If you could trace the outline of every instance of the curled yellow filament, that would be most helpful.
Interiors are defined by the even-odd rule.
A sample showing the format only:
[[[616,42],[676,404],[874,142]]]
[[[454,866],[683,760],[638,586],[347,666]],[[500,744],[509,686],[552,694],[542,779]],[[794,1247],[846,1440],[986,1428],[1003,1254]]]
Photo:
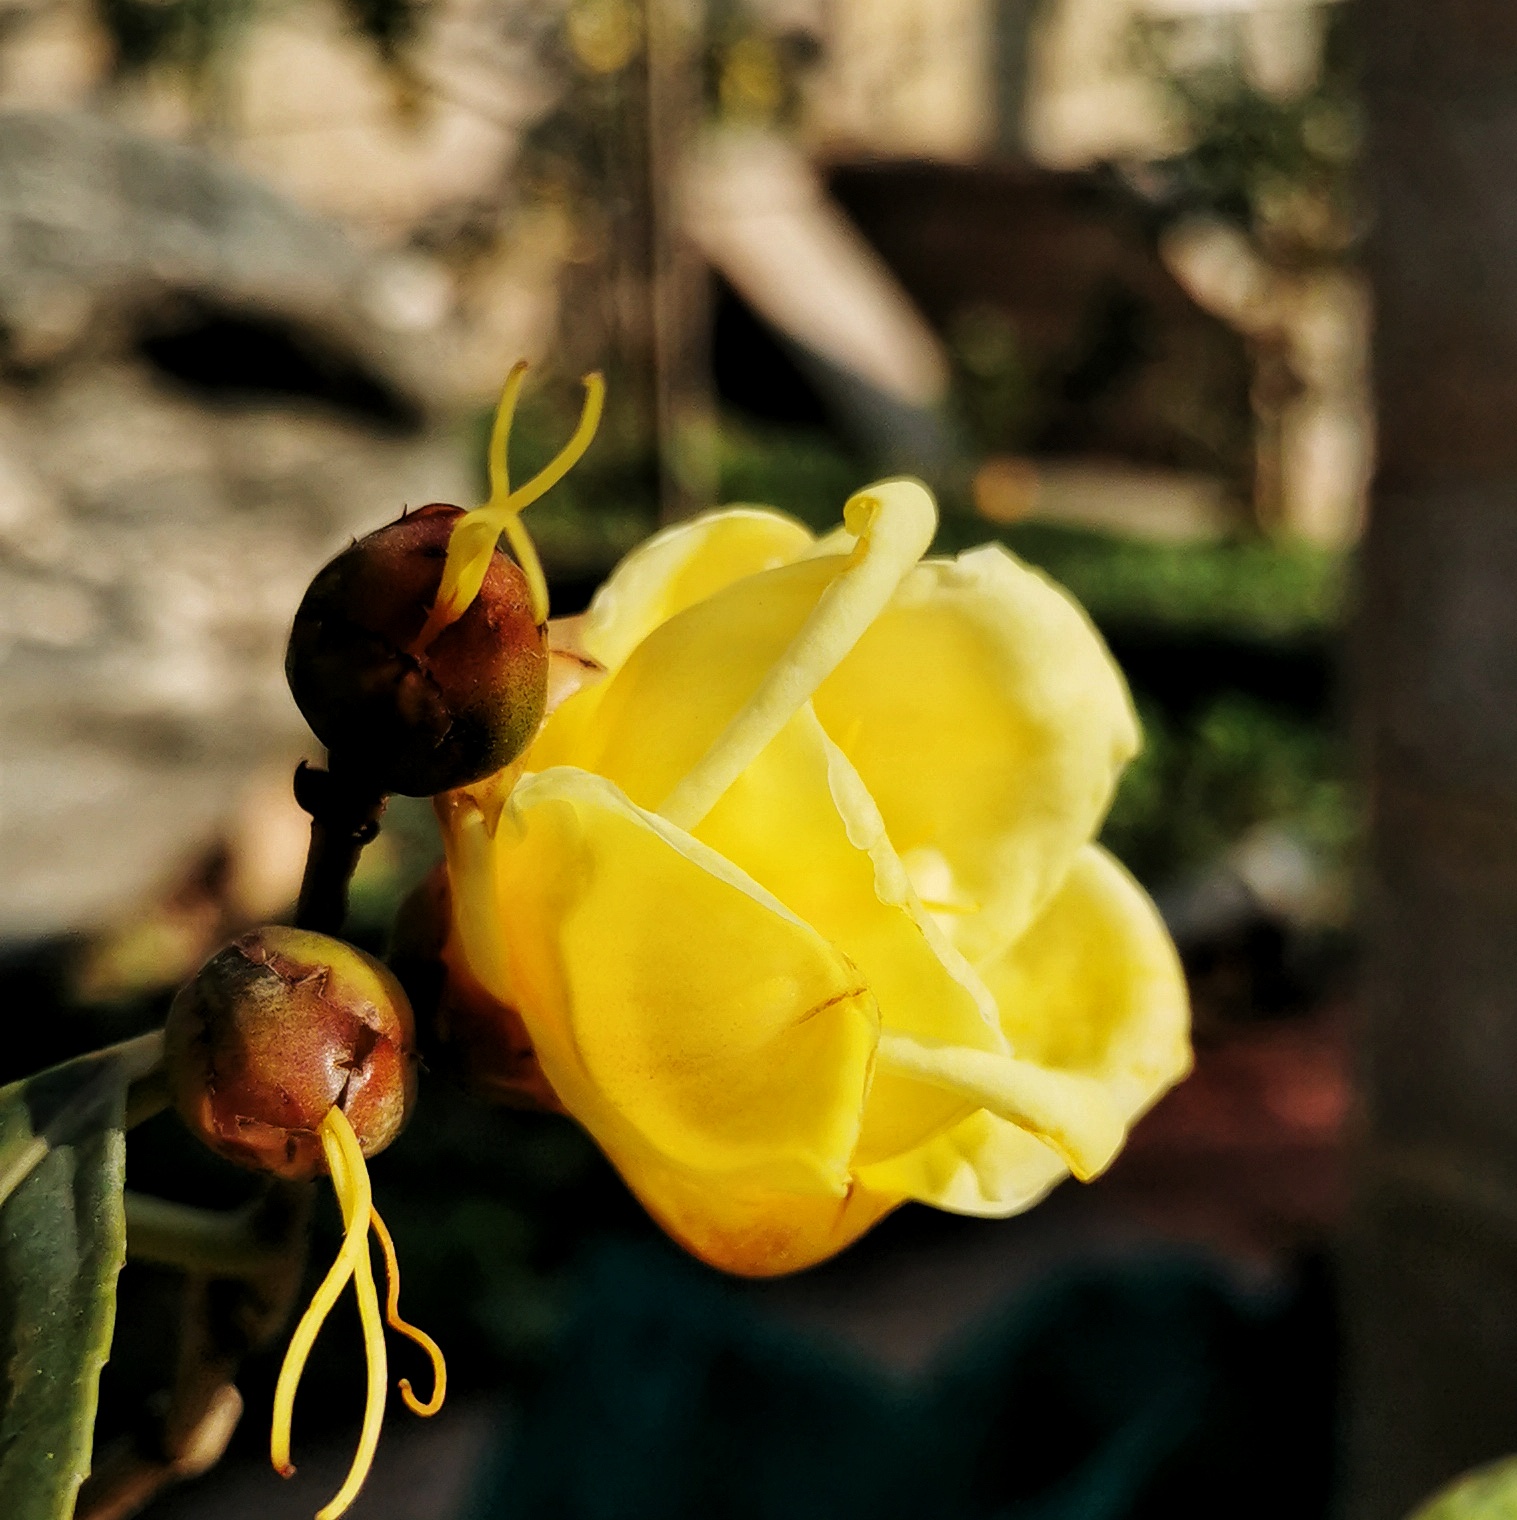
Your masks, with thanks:
[[[432,1363],[434,1382],[431,1398],[424,1403],[416,1398],[409,1379],[401,1378],[398,1385],[403,1399],[412,1413],[428,1418],[440,1410],[445,1399],[447,1374],[445,1359],[435,1341],[423,1331],[403,1319],[399,1313],[399,1266],[392,1238],[377,1210],[371,1210],[370,1222],[385,1259],[388,1282],[386,1320],[390,1327],[409,1338],[426,1352]]]
[[[524,360],[513,366],[505,382],[494,419],[487,458],[489,499],[459,521],[452,534],[436,600],[411,652],[422,654],[435,637],[467,610],[479,592],[500,536],[504,534],[526,577],[534,616],[539,625],[547,620],[549,607],[546,581],[537,552],[519,514],[559,482],[586,452],[598,428],[604,404],[605,384],[598,372],[584,377],[586,395],[581,417],[570,439],[555,458],[517,491],[510,490],[507,451],[510,430],[526,367]]]
[[[432,1359],[435,1377],[433,1397],[425,1406],[416,1399],[407,1380],[400,1383],[403,1398],[414,1412],[431,1415],[441,1408],[447,1377],[440,1349],[424,1334],[398,1316],[398,1269],[392,1239],[374,1207],[366,1165],[356,1135],[342,1111],[334,1106],[322,1121],[319,1133],[344,1222],[344,1240],[337,1256],[291,1337],[274,1396],[270,1451],[274,1468],[286,1478],[296,1471],[291,1460],[291,1429],[295,1394],[315,1339],[350,1278],[354,1281],[364,1339],[368,1378],[364,1415],[358,1445],[348,1473],[339,1491],[317,1514],[316,1520],[334,1520],[349,1508],[360,1491],[373,1462],[385,1408],[388,1371],[384,1331],[368,1243],[371,1226],[379,1237],[389,1273],[389,1324],[422,1345]]]

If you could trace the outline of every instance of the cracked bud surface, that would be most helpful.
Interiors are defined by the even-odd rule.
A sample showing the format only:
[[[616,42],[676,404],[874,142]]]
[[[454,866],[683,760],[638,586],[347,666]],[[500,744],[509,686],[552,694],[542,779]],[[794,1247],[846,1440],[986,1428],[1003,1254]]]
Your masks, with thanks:
[[[348,1120],[365,1158],[379,1153],[400,1133],[413,1102],[416,1088],[415,1032],[411,1008],[398,982],[380,962],[337,939],[306,930],[267,925],[238,938],[211,957],[174,1000],[166,1026],[166,1062],[174,1103],[185,1123],[211,1149],[235,1163],[288,1178],[309,1177],[327,1170],[321,1137],[322,1123],[334,1107]]]
[[[448,624],[436,629],[428,619],[439,593],[453,529],[468,515],[455,506],[434,502],[354,542],[317,574],[296,612],[286,659],[286,675],[298,708],[338,764],[387,791],[423,797],[477,781],[509,764],[528,743],[543,717],[548,673],[547,649],[526,576],[504,552],[494,548],[475,598]]]

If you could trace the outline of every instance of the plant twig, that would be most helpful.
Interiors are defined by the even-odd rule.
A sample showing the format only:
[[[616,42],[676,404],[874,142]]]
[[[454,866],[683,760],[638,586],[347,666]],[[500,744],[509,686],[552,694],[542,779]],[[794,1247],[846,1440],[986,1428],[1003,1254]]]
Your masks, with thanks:
[[[266,1210],[261,1202],[233,1210],[207,1210],[127,1190],[124,1195],[128,1255],[133,1259],[221,1279],[258,1278],[278,1266],[290,1247],[270,1235],[266,1225]]]
[[[294,775],[294,796],[301,807],[312,816],[311,839],[295,917],[296,926],[339,935],[346,920],[349,884],[363,848],[376,837],[388,796],[346,771],[316,769],[301,761]]]

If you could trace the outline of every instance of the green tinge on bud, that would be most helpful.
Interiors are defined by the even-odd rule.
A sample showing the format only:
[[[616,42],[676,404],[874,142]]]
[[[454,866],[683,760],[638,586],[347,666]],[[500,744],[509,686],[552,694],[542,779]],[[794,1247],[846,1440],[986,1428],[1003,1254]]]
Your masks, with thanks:
[[[413,1014],[401,986],[380,962],[341,941],[306,930],[269,926],[245,934],[212,956],[174,1000],[165,1029],[165,1062],[175,1106],[188,1127],[212,1150],[238,1164],[290,1178],[310,1177],[327,1169],[319,1130],[332,1108],[338,1109],[351,1125],[365,1157],[381,1152],[401,1131],[415,1098],[417,1063]]]
[[[537,622],[527,581],[516,563],[496,548],[478,594],[457,618],[421,642],[438,593],[454,527],[466,516],[459,507],[437,503],[403,516],[353,544],[317,574],[296,613],[286,660],[286,674],[297,705],[332,757],[333,765],[384,790],[423,797],[476,782],[508,765],[529,744],[544,714],[548,669],[545,633]]]

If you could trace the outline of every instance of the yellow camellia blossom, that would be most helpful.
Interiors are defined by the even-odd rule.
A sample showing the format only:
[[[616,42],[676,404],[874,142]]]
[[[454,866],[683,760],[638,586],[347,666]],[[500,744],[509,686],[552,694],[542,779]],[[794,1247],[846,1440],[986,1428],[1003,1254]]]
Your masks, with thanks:
[[[948,559],[923,559],[936,529],[936,507],[920,483],[891,479],[851,498],[840,531],[820,540],[786,515],[747,507],[714,512],[659,533],[622,562],[573,631],[578,652],[605,672],[561,702],[512,772],[440,799],[453,904],[448,962],[524,1030],[557,1100],[592,1134],[654,1217],[697,1256],[734,1273],[783,1273],[829,1257],[907,1199],[984,1217],[1021,1211],[1068,1174],[1088,1180],[1112,1162],[1133,1120],[1189,1069],[1187,996],[1176,953],[1148,896],[1093,839],[1139,734],[1126,686],[1097,633],[1068,595],[996,545]]]

